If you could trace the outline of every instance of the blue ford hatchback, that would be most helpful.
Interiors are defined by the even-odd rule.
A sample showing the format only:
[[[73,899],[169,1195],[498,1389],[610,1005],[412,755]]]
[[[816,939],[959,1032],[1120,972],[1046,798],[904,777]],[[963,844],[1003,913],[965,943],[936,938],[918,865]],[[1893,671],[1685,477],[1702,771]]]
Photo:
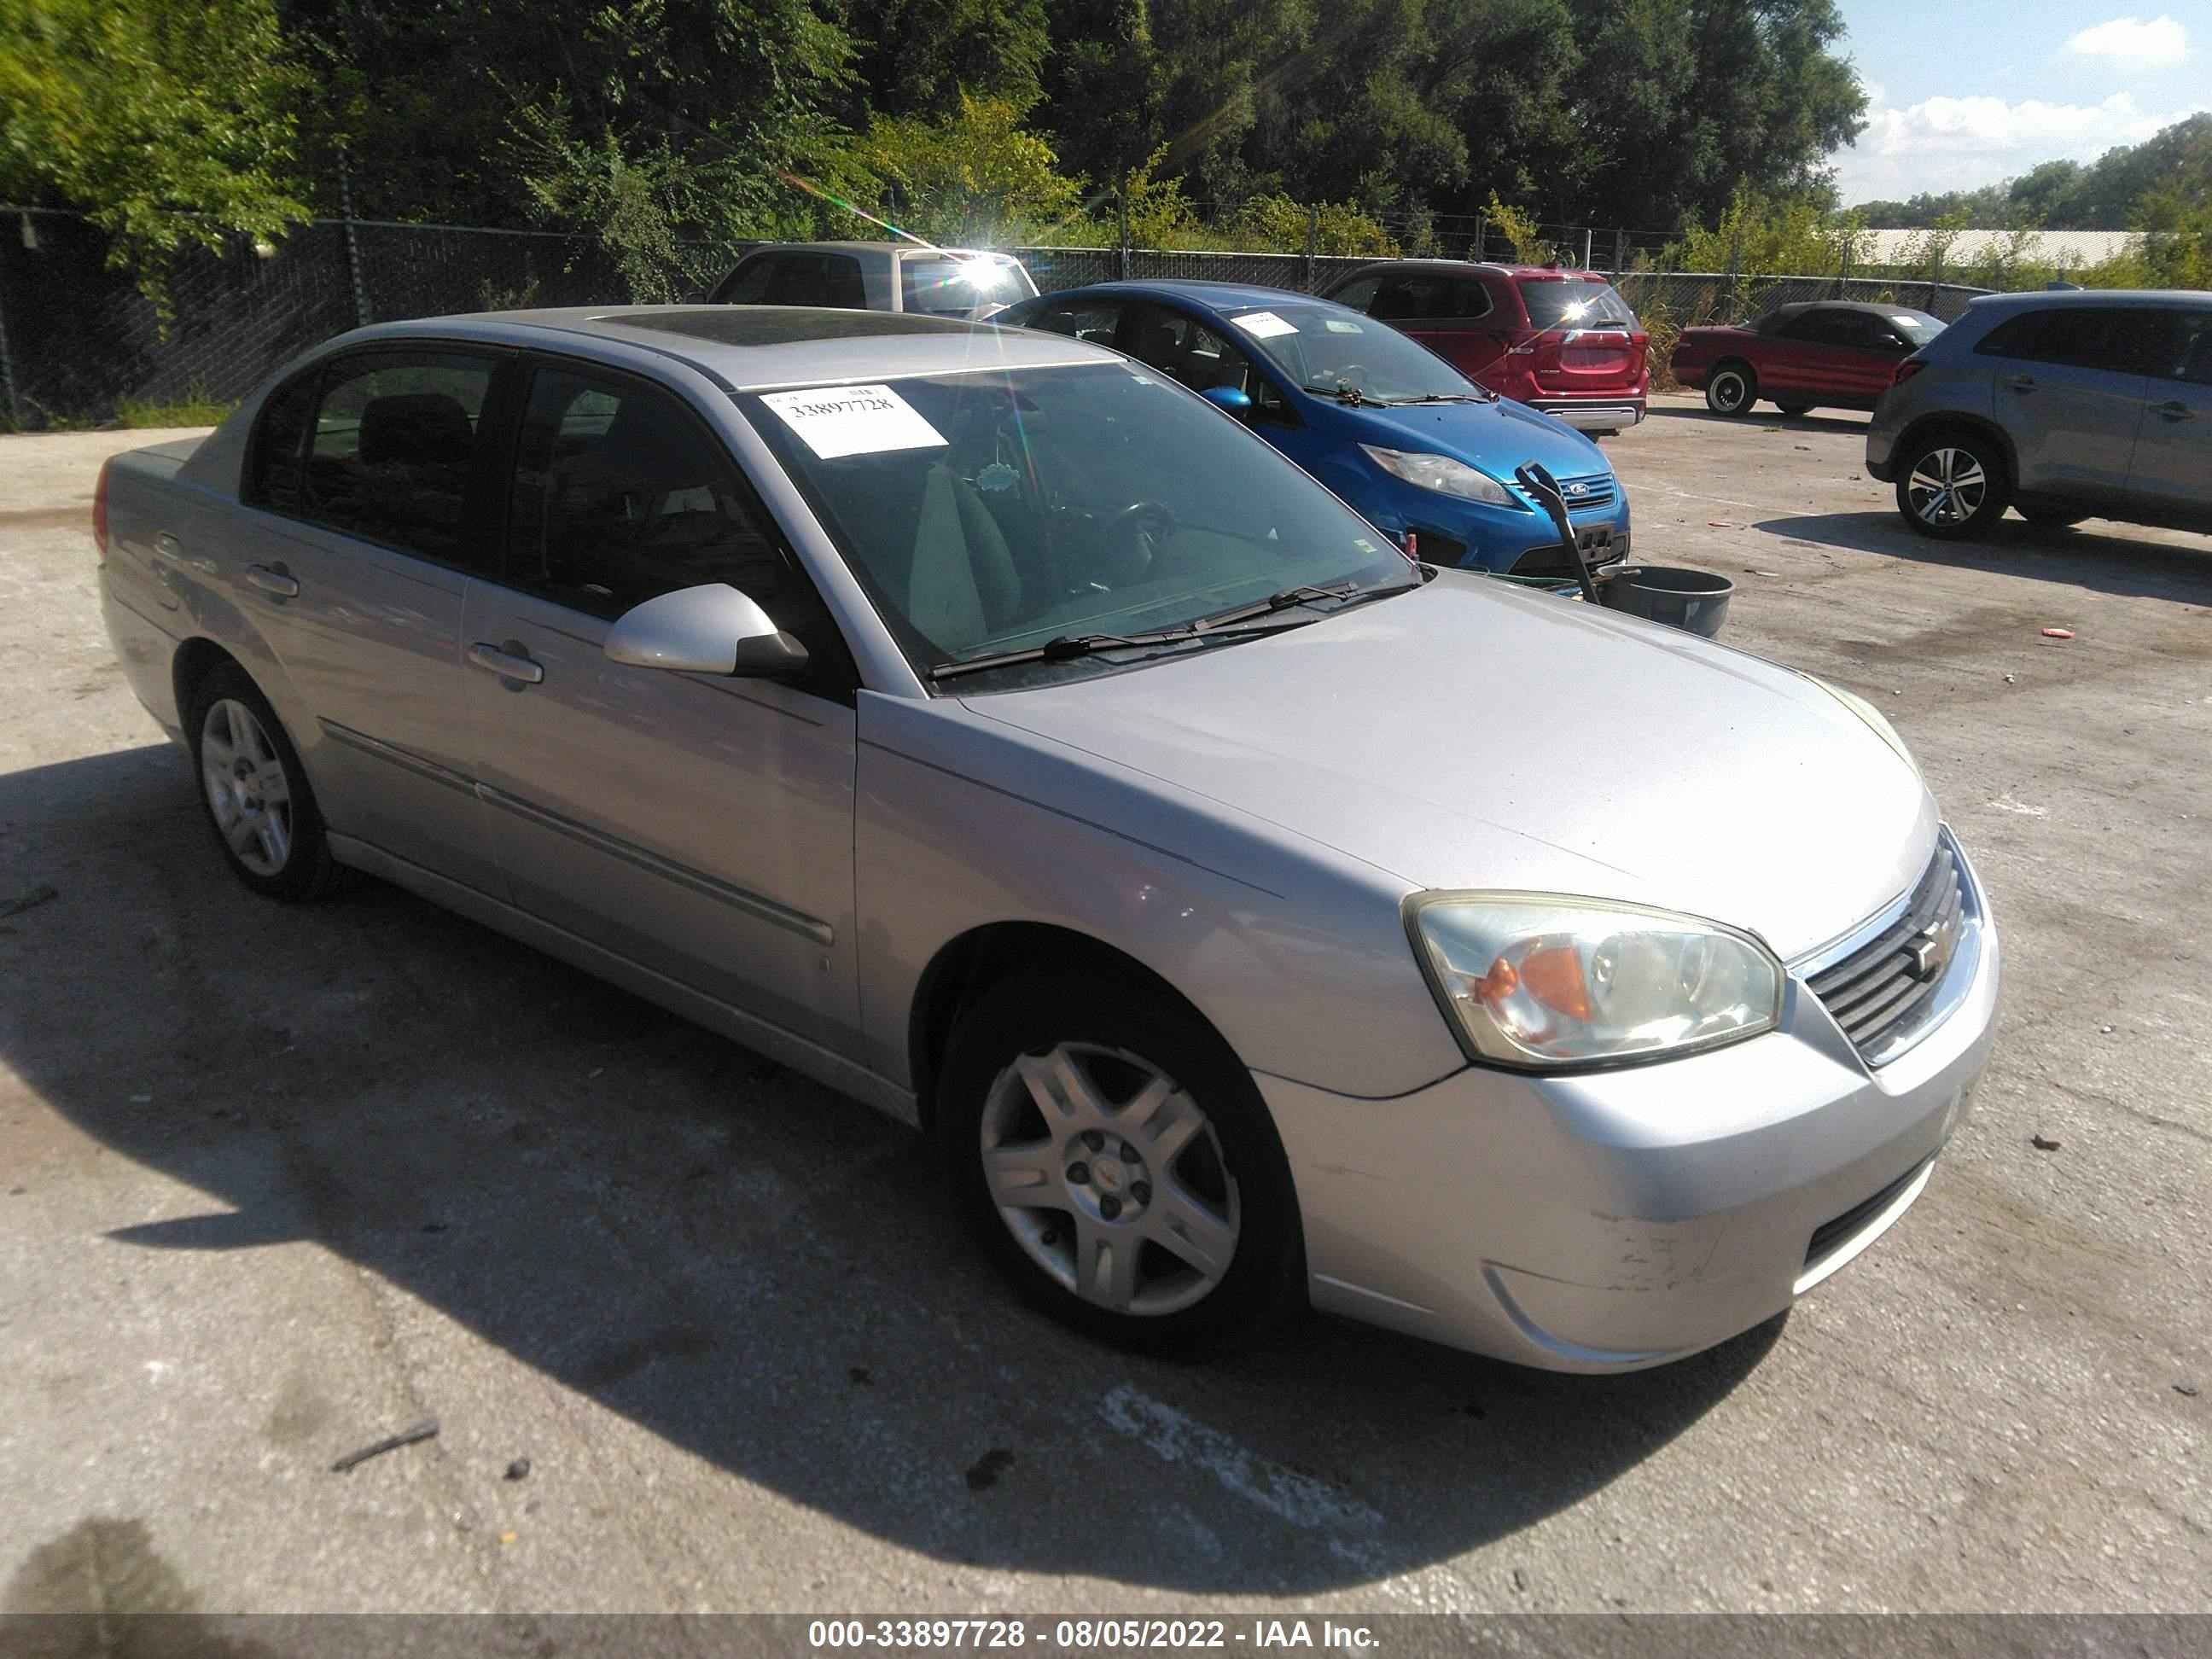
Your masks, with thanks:
[[[1556,419],[1489,393],[1430,351],[1385,324],[1346,307],[1283,290],[1227,283],[1123,282],[1056,292],[1015,305],[994,320],[1110,344],[1229,410],[1389,535],[1414,538],[1417,556],[1430,562],[1528,574],[1570,574],[1554,525],[1513,478],[1520,465],[1535,461],[1559,480],[1585,560],[1596,564],[1627,557],[1630,521],[1626,496],[1597,445]]]

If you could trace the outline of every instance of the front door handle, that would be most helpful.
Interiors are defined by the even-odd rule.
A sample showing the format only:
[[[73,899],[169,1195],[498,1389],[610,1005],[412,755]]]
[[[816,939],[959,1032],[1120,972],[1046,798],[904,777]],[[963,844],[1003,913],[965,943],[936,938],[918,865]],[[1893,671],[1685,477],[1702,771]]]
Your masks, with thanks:
[[[544,667],[525,653],[515,641],[507,641],[506,649],[483,641],[471,644],[466,653],[470,665],[496,675],[503,680],[536,685],[544,680]]]
[[[244,574],[246,583],[260,591],[278,598],[295,598],[301,592],[299,581],[280,568],[258,564],[247,566]]]
[[[2037,383],[2032,375],[2022,374],[2014,376],[2008,383],[2012,390],[2017,392],[2030,392],[2035,389]]]
[[[2192,417],[2196,412],[2191,406],[2176,398],[2154,406],[2154,410],[2167,422],[2177,422]]]

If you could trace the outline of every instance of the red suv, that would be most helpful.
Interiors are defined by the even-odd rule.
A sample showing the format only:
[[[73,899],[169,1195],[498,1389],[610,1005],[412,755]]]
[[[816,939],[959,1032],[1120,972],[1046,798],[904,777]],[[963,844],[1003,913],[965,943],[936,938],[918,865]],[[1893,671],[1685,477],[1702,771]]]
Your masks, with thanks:
[[[1648,384],[1648,339],[1628,306],[1604,278],[1585,271],[1441,260],[1397,260],[1362,266],[1329,287],[1325,297],[1390,323],[1494,392],[1556,416],[1585,432],[1615,432],[1644,419]]]

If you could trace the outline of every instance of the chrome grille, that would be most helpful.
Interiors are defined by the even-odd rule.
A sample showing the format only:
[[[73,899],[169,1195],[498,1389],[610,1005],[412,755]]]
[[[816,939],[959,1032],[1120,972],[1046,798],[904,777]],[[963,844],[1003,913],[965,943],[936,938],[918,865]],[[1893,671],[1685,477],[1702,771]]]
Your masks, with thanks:
[[[1947,837],[1940,842],[1936,854],[1900,915],[1871,939],[1833,963],[1808,976],[1807,982],[1863,1057],[1875,1064],[1888,1041],[1908,1030],[1929,1006],[1956,958],[1957,939],[1968,925],[1960,868]],[[1923,953],[1948,934],[1954,948],[1929,969],[1923,967]]]
[[[1610,473],[1600,473],[1562,479],[1559,481],[1568,508],[1572,513],[1611,505],[1615,496],[1615,480]],[[1587,492],[1577,495],[1577,488]]]

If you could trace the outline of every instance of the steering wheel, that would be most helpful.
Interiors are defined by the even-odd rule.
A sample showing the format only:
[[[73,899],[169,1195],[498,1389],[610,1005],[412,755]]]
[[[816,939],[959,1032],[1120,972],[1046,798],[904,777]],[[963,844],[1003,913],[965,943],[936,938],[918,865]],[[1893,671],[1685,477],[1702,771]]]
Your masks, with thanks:
[[[1157,501],[1142,500],[1133,503],[1115,513],[1109,522],[1109,528],[1116,533],[1127,530],[1141,532],[1156,549],[1171,537],[1179,526],[1179,521],[1170,508]]]

